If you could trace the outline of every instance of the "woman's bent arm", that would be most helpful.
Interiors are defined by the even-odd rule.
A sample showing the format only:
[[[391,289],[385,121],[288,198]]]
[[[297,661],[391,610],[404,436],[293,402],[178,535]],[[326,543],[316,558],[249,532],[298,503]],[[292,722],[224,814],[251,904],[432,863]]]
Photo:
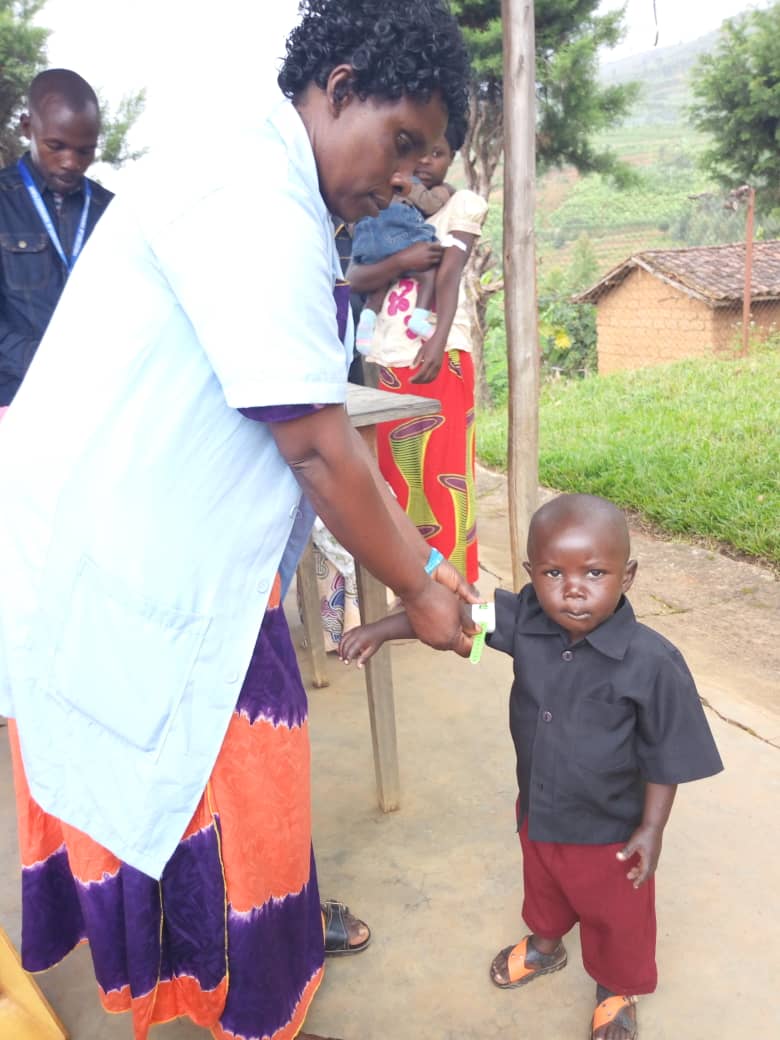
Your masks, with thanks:
[[[329,405],[302,418],[270,424],[279,449],[315,510],[335,537],[382,582],[394,590],[402,599],[414,631],[421,640],[439,649],[453,649],[465,656],[470,647],[470,640],[462,630],[458,598],[430,578],[424,569],[430,548],[396,503],[391,504],[380,488],[374,461],[358,433],[352,428],[343,405]]]

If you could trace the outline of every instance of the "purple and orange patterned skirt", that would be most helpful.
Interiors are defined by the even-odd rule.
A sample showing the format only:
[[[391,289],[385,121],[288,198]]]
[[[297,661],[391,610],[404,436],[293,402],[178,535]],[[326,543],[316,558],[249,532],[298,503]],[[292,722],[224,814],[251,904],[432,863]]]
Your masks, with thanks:
[[[151,1026],[183,1015],[211,1031],[215,1040],[291,1040],[298,1033],[323,975],[323,929],[311,838],[307,704],[287,624],[279,604],[278,578],[240,695],[212,774],[187,830],[158,881],[121,862],[85,834],[44,812],[33,800],[26,781],[14,722],[9,723],[17,802],[22,866],[22,957],[25,968],[33,973],[52,967],[81,942],[89,942],[102,1003],[108,1012],[132,1012],[135,1040],[146,1040]]]

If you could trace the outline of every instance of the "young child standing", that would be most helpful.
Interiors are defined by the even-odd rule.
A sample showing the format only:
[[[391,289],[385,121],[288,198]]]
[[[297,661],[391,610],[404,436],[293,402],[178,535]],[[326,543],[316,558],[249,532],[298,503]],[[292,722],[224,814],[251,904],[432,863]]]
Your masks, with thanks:
[[[433,215],[445,205],[454,193],[454,188],[444,182],[444,176],[461,141],[454,136],[460,132],[453,127],[445,131],[445,142],[437,143],[416,173],[408,194],[394,201],[375,217],[364,218],[355,225],[353,233],[352,261],[360,265],[376,264],[418,242],[433,244],[439,249],[435,228],[423,219]],[[414,273],[418,285],[416,306],[409,319],[408,329],[426,339],[435,331],[430,319],[435,300],[437,267]],[[368,294],[357,325],[355,342],[357,350],[364,354],[371,348],[375,326],[391,281]]]
[[[584,968],[597,983],[596,1007],[591,1024],[591,1040],[633,1040],[637,1037],[636,998],[656,989],[654,875],[677,784],[714,775],[723,769],[692,678],[679,651],[662,636],[637,622],[626,596],[636,574],[625,517],[615,505],[595,496],[566,494],[553,499],[535,512],[530,526],[525,567],[532,581],[517,594],[496,590],[496,627],[487,644],[514,657],[514,680],[510,697],[510,727],[516,751],[519,794],[516,813],[523,857],[524,893],[523,916],[532,933],[497,954],[490,967],[491,980],[502,989],[517,987],[563,968],[568,960],[562,937],[579,921]],[[411,629],[401,613],[346,634],[339,655],[362,665],[386,639],[410,637]]]

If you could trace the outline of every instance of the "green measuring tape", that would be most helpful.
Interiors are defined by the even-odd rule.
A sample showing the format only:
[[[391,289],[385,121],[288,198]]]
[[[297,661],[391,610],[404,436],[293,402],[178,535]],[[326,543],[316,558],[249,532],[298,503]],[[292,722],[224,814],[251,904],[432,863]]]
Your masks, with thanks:
[[[479,664],[485,644],[487,629],[487,625],[481,624],[478,632],[474,635],[469,658],[471,664]]]
[[[495,609],[493,603],[480,603],[472,605],[471,611],[473,620],[478,629],[473,638],[472,646],[469,658],[472,664],[479,663],[485,644],[486,634],[495,630]]]

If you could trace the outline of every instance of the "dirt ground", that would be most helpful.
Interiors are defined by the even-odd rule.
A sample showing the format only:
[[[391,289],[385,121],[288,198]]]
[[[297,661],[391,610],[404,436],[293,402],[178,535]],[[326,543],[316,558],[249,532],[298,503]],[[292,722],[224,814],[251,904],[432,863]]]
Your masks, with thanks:
[[[498,992],[488,979],[488,964],[497,950],[523,936],[520,857],[513,823],[514,759],[506,718],[512,664],[506,655],[485,652],[479,667],[409,642],[392,649],[401,778],[402,809],[386,816],[377,808],[363,674],[329,659],[329,688],[310,691],[313,773],[314,837],[322,895],[343,899],[372,925],[373,940],[365,954],[330,961],[306,1029],[343,1040],[498,1040],[579,1040],[586,1037],[595,987],[582,968],[576,928],[566,939],[570,959],[566,970],[518,991]],[[691,665],[726,767],[723,775],[681,787],[667,831],[657,879],[659,990],[639,1003],[640,1035],[649,1040],[725,1040],[739,1036],[780,1037],[778,897],[780,762],[780,650],[774,632],[780,606],[780,584],[769,571],[681,543],[665,542],[635,531],[632,541],[640,569],[631,599],[640,618],[679,645]],[[86,947],[38,980],[75,1040],[131,1040],[127,1017],[108,1018],[99,1007]],[[510,583],[504,479],[483,471],[478,482],[483,592]],[[19,941],[19,882],[7,744],[0,736],[0,922]],[[203,1040],[209,1033],[181,1020],[155,1029],[150,1040]],[[295,640],[302,638],[292,602],[286,604]],[[304,681],[309,679],[307,660],[301,656]]]

